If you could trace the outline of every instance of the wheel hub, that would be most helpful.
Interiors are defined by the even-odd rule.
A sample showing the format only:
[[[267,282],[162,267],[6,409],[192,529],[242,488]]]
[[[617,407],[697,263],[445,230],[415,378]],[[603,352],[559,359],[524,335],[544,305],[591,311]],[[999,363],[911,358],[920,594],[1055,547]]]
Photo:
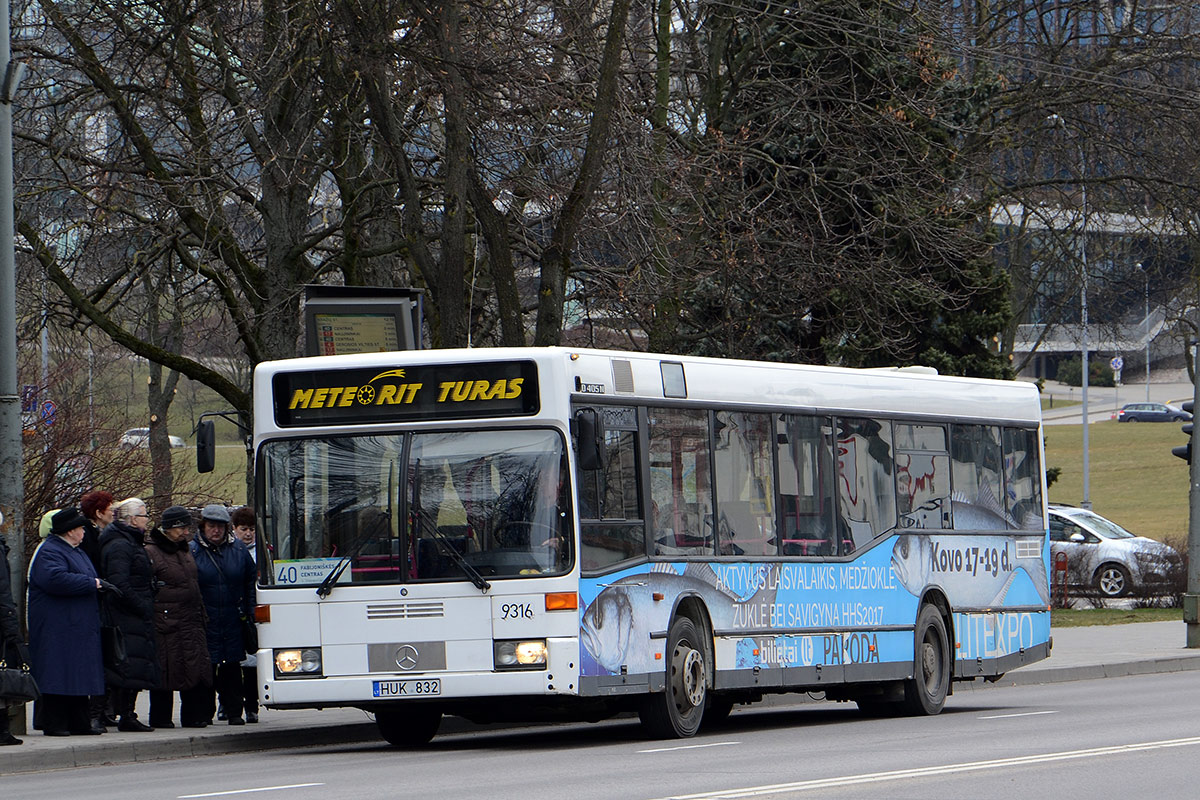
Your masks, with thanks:
[[[938,662],[936,649],[934,645],[928,642],[924,642],[922,648],[922,657],[921,655],[923,676],[926,686],[931,690],[937,687],[940,677],[938,673]]]
[[[704,702],[706,689],[704,664],[702,652],[680,643],[673,653],[674,692],[677,704],[691,708],[700,707]]]

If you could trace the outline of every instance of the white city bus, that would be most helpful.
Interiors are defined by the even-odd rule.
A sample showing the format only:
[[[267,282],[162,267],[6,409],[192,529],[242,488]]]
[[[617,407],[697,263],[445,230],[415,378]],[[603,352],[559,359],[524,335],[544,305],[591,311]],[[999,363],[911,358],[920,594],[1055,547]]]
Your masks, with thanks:
[[[261,364],[255,374],[256,509],[259,516],[259,680],[267,708],[358,707],[374,713],[383,738],[396,745],[426,743],[446,713],[481,721],[515,717],[596,719],[634,709],[652,735],[679,738],[771,692],[816,692],[869,709],[937,714],[956,680],[990,679],[1049,655],[1048,562],[1039,396],[1028,383],[941,377],[926,369],[862,370],[559,348],[412,351],[300,359]]]

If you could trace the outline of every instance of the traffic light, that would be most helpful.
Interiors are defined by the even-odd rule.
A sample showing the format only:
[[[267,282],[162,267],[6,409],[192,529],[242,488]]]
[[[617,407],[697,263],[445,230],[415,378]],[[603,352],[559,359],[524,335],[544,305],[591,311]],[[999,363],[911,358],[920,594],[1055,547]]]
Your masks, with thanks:
[[[1182,431],[1189,436],[1189,442],[1185,445],[1179,446],[1172,448],[1172,454],[1186,461],[1190,466],[1192,457],[1192,444],[1193,422],[1188,422],[1182,426]],[[1190,414],[1193,410],[1194,405],[1194,401],[1188,401],[1181,404],[1182,409]]]

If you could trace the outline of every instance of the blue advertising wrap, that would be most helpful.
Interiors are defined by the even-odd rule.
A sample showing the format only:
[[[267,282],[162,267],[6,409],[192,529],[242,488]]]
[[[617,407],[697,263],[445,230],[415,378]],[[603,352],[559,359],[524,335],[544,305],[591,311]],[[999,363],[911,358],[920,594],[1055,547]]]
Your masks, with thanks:
[[[955,659],[996,659],[1049,641],[1047,545],[1045,536],[937,534],[924,532],[891,536],[849,562],[809,562],[777,561],[750,563],[691,562],[643,564],[608,576],[582,580],[581,642],[582,674],[596,676],[662,671],[666,631],[678,603],[687,596],[701,601],[708,612],[717,644],[717,670],[738,670],[913,661],[913,627],[923,595],[936,590],[946,597],[953,613]]]

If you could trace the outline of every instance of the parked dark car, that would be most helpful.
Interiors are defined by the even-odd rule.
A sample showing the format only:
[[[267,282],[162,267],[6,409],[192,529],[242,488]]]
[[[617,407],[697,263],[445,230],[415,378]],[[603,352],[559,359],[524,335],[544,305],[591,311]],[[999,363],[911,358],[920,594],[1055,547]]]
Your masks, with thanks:
[[[1117,422],[1159,422],[1188,421],[1192,420],[1192,414],[1177,407],[1165,403],[1147,402],[1125,404],[1117,413]]]
[[[1052,560],[1058,553],[1066,553],[1068,561],[1067,574],[1070,585],[1094,588],[1104,597],[1122,597],[1133,591],[1148,593],[1169,592],[1176,586],[1183,587],[1183,560],[1175,549],[1161,542],[1133,534],[1119,525],[1089,510],[1070,506],[1051,505],[1048,509],[1049,529]]]

